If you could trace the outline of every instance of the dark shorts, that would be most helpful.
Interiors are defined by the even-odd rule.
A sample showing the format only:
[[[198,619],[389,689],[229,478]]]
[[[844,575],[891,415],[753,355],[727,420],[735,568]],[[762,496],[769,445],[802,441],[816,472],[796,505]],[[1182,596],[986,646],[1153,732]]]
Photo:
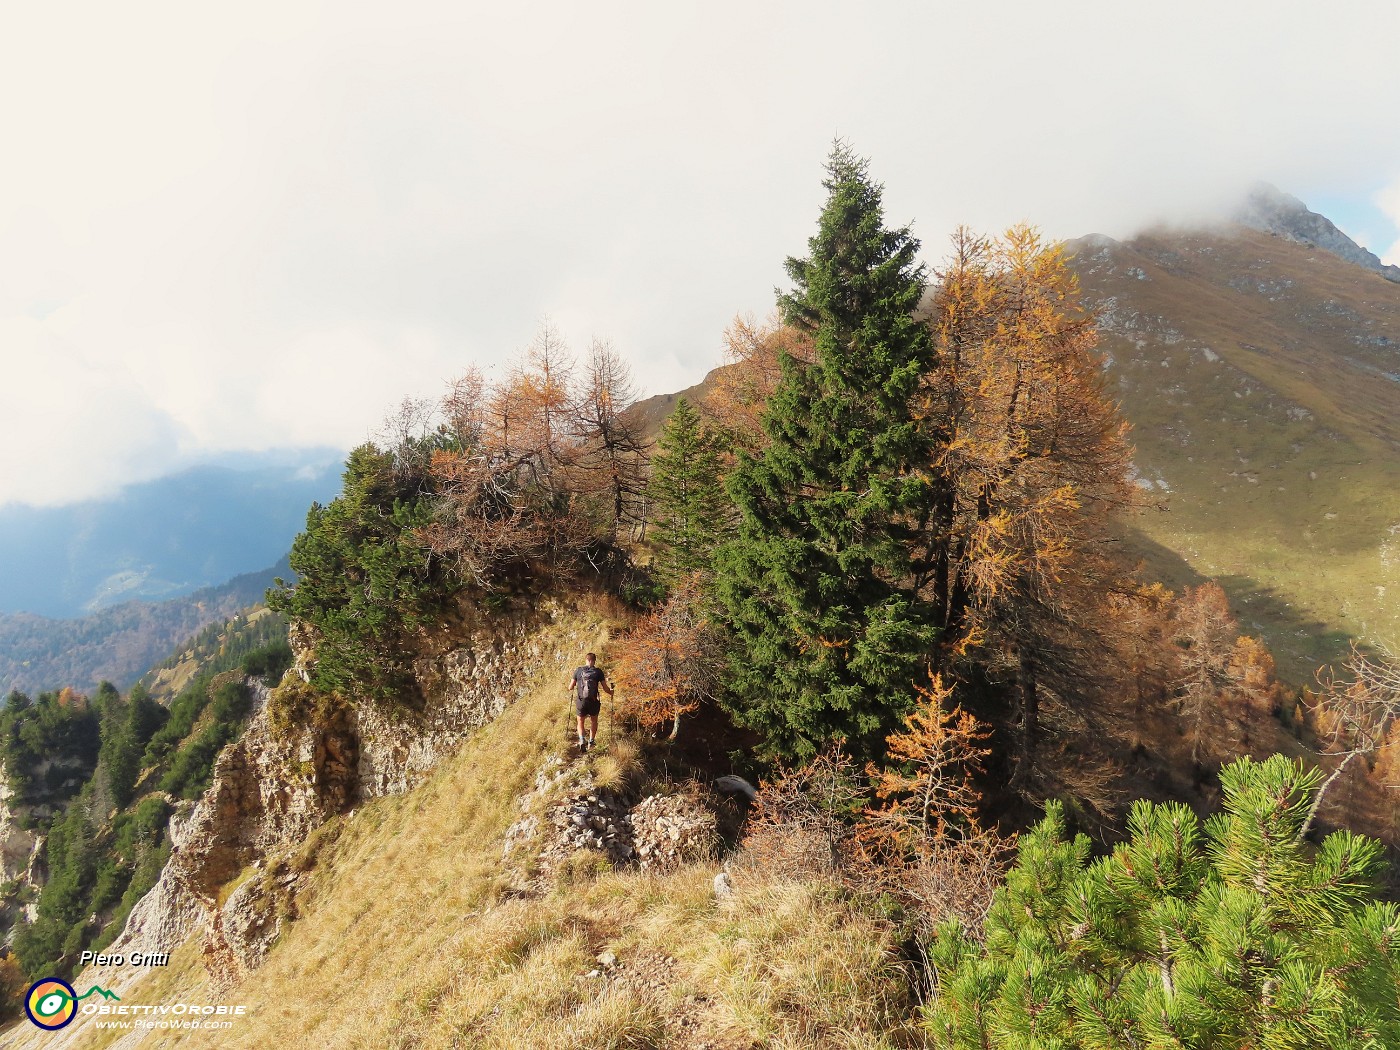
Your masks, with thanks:
[[[576,699],[576,709],[579,717],[597,716],[599,714],[601,705],[600,698],[596,697],[590,699]]]

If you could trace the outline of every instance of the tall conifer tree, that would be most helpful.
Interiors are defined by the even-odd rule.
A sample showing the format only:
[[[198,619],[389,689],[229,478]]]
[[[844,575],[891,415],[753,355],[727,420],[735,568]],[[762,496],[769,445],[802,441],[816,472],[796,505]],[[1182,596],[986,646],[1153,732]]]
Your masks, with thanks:
[[[699,413],[685,398],[681,398],[659,437],[659,450],[652,462],[652,476],[648,489],[654,508],[653,539],[658,549],[656,565],[659,575],[670,584],[694,571],[709,574],[714,547],[719,541],[730,508],[722,486],[720,453],[716,436],[702,421]]]
[[[923,267],[916,263],[917,241],[906,228],[889,230],[884,224],[881,186],[869,177],[867,162],[838,142],[827,163],[827,201],[807,257],[786,262],[795,288],[778,299],[786,322],[807,330],[816,349],[811,365],[784,359],[784,377],[763,418],[769,445],[758,458],[742,457],[727,484],[740,514],[737,538],[716,552],[717,593],[738,642],[732,677],[735,718],[765,733],[772,752],[806,757],[831,738],[846,738],[855,750],[874,753],[908,704],[934,636],[930,611],[909,583],[909,550],[898,527],[929,502],[926,478],[917,467],[927,460],[926,437],[909,411],[921,374],[930,366],[931,336],[913,315],[925,287]]]

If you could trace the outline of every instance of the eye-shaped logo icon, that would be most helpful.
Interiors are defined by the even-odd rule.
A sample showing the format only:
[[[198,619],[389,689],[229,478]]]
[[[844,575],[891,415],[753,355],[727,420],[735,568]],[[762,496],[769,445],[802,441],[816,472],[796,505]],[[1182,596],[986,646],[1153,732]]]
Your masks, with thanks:
[[[47,978],[32,984],[25,997],[25,1007],[29,1020],[38,1027],[47,1030],[61,1029],[70,1023],[76,1015],[77,996],[72,986],[59,978]]]

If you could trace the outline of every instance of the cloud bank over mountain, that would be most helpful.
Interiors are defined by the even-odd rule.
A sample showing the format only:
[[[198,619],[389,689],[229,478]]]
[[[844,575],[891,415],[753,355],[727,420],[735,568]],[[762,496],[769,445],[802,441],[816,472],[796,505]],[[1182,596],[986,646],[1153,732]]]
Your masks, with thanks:
[[[821,196],[820,163],[834,134],[872,157],[894,220],[912,219],[932,261],[958,222],[989,230],[1027,219],[1064,238],[1095,230],[1121,236],[1158,219],[1186,222],[1224,213],[1261,177],[1300,197],[1346,198],[1371,211],[1392,242],[1365,245],[1390,262],[1400,261],[1400,141],[1390,132],[1400,95],[1391,52],[1400,32],[1400,9],[1389,3],[1352,3],[1320,19],[1303,3],[1013,5],[950,12],[910,1],[862,9],[837,4],[553,5],[550,16],[416,3],[393,12],[352,4],[247,4],[212,13],[188,5],[92,6],[80,22],[37,4],[10,17],[0,54],[0,332],[0,500],[52,504],[101,495],[225,450],[359,443],[401,396],[435,396],[465,365],[505,360],[549,317],[581,349],[594,334],[612,339],[650,393],[687,386],[716,362],[722,329],[736,311],[767,312],[784,256],[802,250]]]

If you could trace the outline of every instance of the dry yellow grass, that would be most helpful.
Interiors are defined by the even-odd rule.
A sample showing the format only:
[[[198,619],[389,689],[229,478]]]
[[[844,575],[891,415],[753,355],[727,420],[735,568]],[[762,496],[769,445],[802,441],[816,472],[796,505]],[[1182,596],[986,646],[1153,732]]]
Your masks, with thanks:
[[[609,869],[576,875],[571,884],[535,897],[511,889],[520,880],[502,858],[502,838],[543,760],[565,746],[573,724],[557,683],[564,677],[553,667],[542,673],[536,690],[484,730],[413,793],[371,802],[317,836],[310,888],[299,902],[300,914],[259,971],[215,1000],[193,944],[180,949],[167,969],[122,992],[127,1002],[218,1001],[248,1004],[249,1014],[224,1033],[152,1033],[141,1046],[388,1048],[606,1048],[893,1047],[915,1042],[905,1020],[913,1009],[884,924],[820,884],[768,884],[752,874],[737,879],[737,895],[721,903],[712,896],[713,866],[696,866],[661,877]],[[621,781],[637,776],[636,748],[604,737],[599,751],[585,759],[602,779]],[[590,623],[590,646],[601,649],[605,627]],[[606,950],[618,958],[610,968],[597,960]],[[110,1045],[93,1032],[84,1046]]]

